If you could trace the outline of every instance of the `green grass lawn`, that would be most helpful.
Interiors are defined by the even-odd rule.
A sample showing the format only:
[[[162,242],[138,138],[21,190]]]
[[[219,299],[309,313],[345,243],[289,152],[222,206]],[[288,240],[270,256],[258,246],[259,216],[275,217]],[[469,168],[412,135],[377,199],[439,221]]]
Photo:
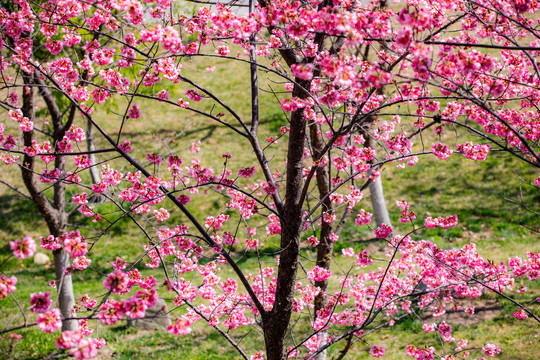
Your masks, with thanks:
[[[407,200],[417,215],[420,224],[426,216],[445,216],[457,214],[460,220],[458,228],[425,230],[414,234],[414,240],[424,239],[432,241],[442,248],[454,248],[475,241],[482,256],[498,262],[515,255],[525,257],[526,251],[539,251],[538,217],[524,208],[521,203],[538,212],[540,191],[527,184],[539,174],[523,163],[499,153],[491,154],[485,162],[470,161],[455,154],[447,161],[439,161],[433,156],[423,156],[415,167],[400,170],[388,163],[383,172],[384,188],[393,223],[402,234],[411,228],[399,223],[400,210],[395,206],[395,200]],[[209,119],[169,105],[143,100],[135,101],[142,110],[142,119],[128,121],[122,138],[131,140],[135,147],[134,155],[141,159],[148,151],[165,155],[171,151],[183,154],[187,163],[195,157],[188,151],[193,141],[202,140],[200,157],[203,164],[218,170],[223,166],[222,154],[229,151],[233,156],[227,166],[235,171],[256,161],[249,149],[249,142]],[[142,358],[169,359],[238,359],[237,353],[218,333],[206,326],[196,325],[192,333],[185,336],[173,336],[164,331],[142,332],[126,327],[125,321],[113,326],[96,325],[96,334],[105,338],[108,344],[101,354],[101,358],[130,359]],[[487,293],[479,302],[499,301],[501,310],[492,318],[485,319],[479,314],[472,325],[459,325],[459,318],[453,323],[455,339],[468,338],[472,347],[480,347],[487,343],[497,343],[504,351],[500,359],[534,359],[540,352],[539,325],[531,319],[518,321],[511,315],[516,308],[506,300]],[[106,234],[100,235],[105,223],[95,225],[76,212],[69,222],[95,243],[89,255],[94,268],[104,273],[112,271],[109,262],[120,256],[129,263],[135,261],[148,241],[127,217],[118,221]],[[194,59],[184,65],[183,74],[210,89],[249,122],[248,68],[246,64],[224,60],[215,61],[216,71],[210,74],[204,70],[214,60],[208,59]],[[30,234],[36,239],[49,233],[31,201],[21,199],[9,189],[0,188],[0,235],[0,262],[10,255],[8,241]],[[388,359],[403,359],[407,344],[434,346],[440,351],[440,343],[436,335],[421,332],[422,321],[408,318],[355,342],[348,356],[351,360],[369,358],[369,344],[385,345]],[[62,357],[53,344],[58,334],[46,334],[33,327],[16,331],[24,337],[14,342],[7,334],[0,335],[0,359],[37,359]],[[21,261],[11,258],[0,270],[7,275],[15,274],[18,278],[17,290],[14,294],[22,307],[28,307],[31,292],[48,290],[47,283],[54,279],[54,269],[50,266],[37,266],[29,259]],[[276,133],[288,123],[271,93],[261,93],[261,140]],[[336,246],[336,254],[346,247],[382,249],[385,243],[365,241],[373,238],[373,232],[366,227],[360,228],[349,222],[344,229]],[[188,208],[200,221],[225,209],[222,197],[209,189],[194,196]],[[74,272],[75,293],[77,297],[86,293],[92,296],[104,295],[102,278],[96,271]],[[98,110],[96,115],[107,131],[113,132],[120,128],[115,113],[123,110],[124,100],[114,100],[103,110]],[[10,296],[0,303],[0,329],[23,324],[25,320],[20,316],[9,323],[18,310],[17,303]],[[247,328],[233,335],[252,355],[263,346],[262,335],[255,329]],[[274,171],[282,171],[286,137],[269,148],[267,156]],[[526,301],[540,295],[540,282],[526,283],[530,290],[523,294],[512,294],[517,300]],[[98,204],[95,209],[111,220],[118,218],[122,213],[111,204]],[[241,265],[248,272],[258,272],[257,257],[248,253]],[[260,72],[261,87],[281,88],[274,76]],[[276,250],[277,240],[274,236],[263,241],[260,252],[270,254]],[[210,100],[192,105],[215,114],[224,110],[219,107],[213,108]],[[190,86],[182,84],[171,91],[171,100],[181,97]],[[165,224],[169,226],[185,221],[185,217],[177,210]],[[163,275],[140,264],[139,268],[143,275],[153,274],[162,282]],[[304,250],[302,254],[307,267],[316,257],[314,251]],[[18,172],[13,168],[1,178],[17,182]],[[371,209],[367,196],[357,208]],[[331,355],[336,354],[344,344],[339,344],[328,351]],[[35,322],[35,314],[27,313],[27,323]],[[267,256],[262,259],[269,264],[276,263],[273,257]],[[335,266],[346,263],[345,259],[338,255]],[[224,269],[220,277],[233,276],[229,269]],[[229,114],[223,119],[233,125],[234,120]],[[98,148],[108,145],[97,139]],[[112,160],[113,166],[122,166],[118,160]],[[259,223],[260,232],[264,232],[264,223]],[[184,310],[176,310],[171,316],[176,316]],[[432,136],[427,134],[425,139],[428,144]],[[532,307],[538,312],[540,308],[537,304]],[[108,160],[104,154],[98,160]],[[234,253],[239,259],[245,255]],[[449,351],[453,345],[445,345]]]

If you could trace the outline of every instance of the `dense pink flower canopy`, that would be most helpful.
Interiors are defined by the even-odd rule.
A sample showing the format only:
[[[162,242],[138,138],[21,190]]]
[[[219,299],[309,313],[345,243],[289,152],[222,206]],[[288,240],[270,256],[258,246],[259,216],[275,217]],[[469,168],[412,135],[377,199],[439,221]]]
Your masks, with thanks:
[[[227,333],[238,328],[264,326],[282,306],[287,316],[300,318],[309,330],[282,347],[282,356],[311,358],[350,335],[360,338],[373,321],[390,326],[416,309],[432,312],[437,323],[425,323],[422,329],[456,345],[458,354],[468,342],[454,339],[450,325],[435,318],[447,312],[444,303],[459,297],[479,298],[484,291],[513,292],[518,278],[533,280],[540,278],[540,255],[537,251],[496,264],[479,255],[474,242],[455,249],[441,249],[437,244],[413,237],[419,229],[459,227],[458,214],[417,215],[406,200],[397,200],[401,222],[411,233],[400,234],[389,224],[372,225],[373,214],[365,210],[364,189],[379,178],[384,166],[413,167],[427,155],[440,162],[458,156],[471,161],[485,161],[493,151],[503,151],[534,167],[540,166],[540,94],[538,1],[522,0],[472,1],[450,0],[392,2],[336,0],[261,0],[244,12],[225,4],[204,5],[185,15],[168,0],[50,0],[46,2],[14,1],[0,11],[0,72],[7,94],[0,102],[7,114],[0,123],[0,163],[32,170],[25,180],[31,188],[68,186],[73,207],[93,224],[115,223],[114,214],[101,212],[92,200],[102,198],[135,223],[148,240],[135,264],[118,257],[99,270],[108,298],[98,301],[85,293],[70,314],[87,311],[101,323],[111,325],[123,319],[139,319],[158,301],[157,292],[162,284],[181,311],[168,330],[171,334],[188,335],[196,321],[205,322],[227,337],[244,358],[249,358]],[[202,58],[236,61],[276,77],[283,88],[273,92],[286,123],[263,140],[257,131],[258,114],[248,121],[195,79],[186,67]],[[250,155],[232,153],[216,154],[211,162],[199,156],[203,144],[198,139],[181,153],[175,148],[160,152],[135,146],[124,130],[153,111],[140,105],[151,100],[180,114],[200,114],[232,131],[229,142],[245,141],[253,151]],[[344,264],[335,269],[320,259],[298,271],[300,247],[322,249],[347,240],[340,236],[341,223],[345,221],[367,228],[386,243],[382,262],[367,251],[342,246]],[[60,271],[67,277],[74,271],[92,271],[95,240],[85,236],[84,228],[40,236],[42,250],[68,253],[70,264]],[[94,357],[106,340],[91,338],[92,330],[84,318],[77,331],[62,331],[55,345],[79,359]],[[67,318],[52,303],[50,292],[34,292],[28,309],[38,313],[37,326],[45,332],[56,332]],[[261,262],[256,274],[242,272],[231,249],[258,256],[263,243],[279,237],[281,250],[273,261]],[[187,209],[208,194],[208,188],[224,197],[219,209],[196,220]],[[26,259],[36,252],[36,242],[29,236],[10,242],[10,248],[17,259]],[[410,345],[403,354],[416,359],[435,359],[437,349]],[[88,122],[109,148],[85,151]],[[113,120],[105,120],[96,115],[119,99],[127,100]],[[16,277],[0,276],[0,301],[15,291]],[[48,110],[47,121],[35,115],[34,92],[42,96]],[[537,318],[527,306],[516,303],[516,319]],[[502,352],[496,345],[488,344],[474,350],[490,358]],[[73,114],[66,121],[54,100],[55,96],[68,103]],[[116,159],[96,164],[91,153],[115,154]],[[162,271],[143,277],[135,266],[140,263]],[[384,357],[386,347],[369,345],[372,357]],[[107,133],[103,121],[118,121],[117,133]],[[290,138],[282,163],[273,157]],[[88,182],[87,171],[98,168],[99,181]],[[470,138],[446,136],[453,130],[475,135]],[[237,278],[221,276],[220,269],[229,266]],[[318,197],[314,195],[324,181],[329,191]],[[45,192],[35,190],[30,197],[39,203]],[[294,261],[288,262],[288,251],[296,251]],[[528,185],[540,187],[540,176]],[[263,359],[262,350],[250,358]],[[215,105],[227,113],[214,113]],[[294,241],[284,241],[295,231]]]

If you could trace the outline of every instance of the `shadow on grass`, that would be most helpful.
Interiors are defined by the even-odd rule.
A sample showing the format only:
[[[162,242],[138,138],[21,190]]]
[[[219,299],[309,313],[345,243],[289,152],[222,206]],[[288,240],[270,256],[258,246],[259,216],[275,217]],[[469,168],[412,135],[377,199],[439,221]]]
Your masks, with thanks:
[[[9,195],[10,194],[0,196],[0,220],[0,230],[10,233],[13,233],[17,231],[20,224],[34,224],[42,220],[41,216],[36,207],[33,201],[19,196]]]

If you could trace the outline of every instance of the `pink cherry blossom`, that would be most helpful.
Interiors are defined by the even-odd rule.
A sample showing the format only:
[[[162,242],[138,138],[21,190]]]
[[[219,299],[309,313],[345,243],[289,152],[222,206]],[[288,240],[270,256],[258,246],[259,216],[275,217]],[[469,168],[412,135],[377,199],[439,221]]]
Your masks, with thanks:
[[[422,327],[423,330],[427,332],[431,332],[435,331],[436,327],[436,325],[435,323],[427,324],[429,323],[424,323]]]
[[[425,220],[425,224],[424,222],[425,227],[431,229],[437,227],[439,224],[438,220],[436,217],[435,219],[431,217],[427,217]]]
[[[250,356],[250,360],[264,360],[263,351],[259,351],[257,354]]]
[[[305,80],[309,80],[313,77],[313,73],[314,65],[312,64],[307,64],[301,65],[294,64],[292,65],[291,66],[291,70],[295,76],[301,79]]]
[[[131,146],[131,142],[128,140],[125,141],[119,145],[119,149],[120,148],[127,153],[128,153],[133,150],[133,147]]]
[[[16,289],[17,278],[14,276],[9,277],[9,278],[5,275],[0,275],[0,300],[6,298],[8,294],[13,293]]]
[[[313,270],[308,272],[307,275],[308,279],[315,281],[323,281],[328,279],[331,275],[331,271],[320,267],[319,266],[315,266]]]
[[[127,286],[128,288],[128,276],[123,272],[118,270],[109,274],[103,282],[106,289],[111,291],[116,294],[122,294],[128,291]]]
[[[528,316],[526,312],[525,312],[523,308],[520,308],[518,311],[513,313],[514,317],[517,319],[522,320],[528,318]]]
[[[67,330],[69,331],[63,331],[59,337],[57,339],[55,345],[58,349],[63,350],[71,349],[73,347],[77,346],[80,342],[82,340],[83,336],[80,331],[77,330],[73,331]]]
[[[342,252],[343,256],[347,257],[351,257],[355,255],[354,249],[350,247],[348,248],[342,249]]]
[[[61,328],[62,323],[61,318],[61,314],[59,309],[56,308],[46,312],[38,315],[37,324],[42,331],[51,333],[57,331]]]
[[[362,250],[364,251],[359,252],[356,257],[357,260],[355,264],[357,266],[364,267],[372,264],[373,262],[371,258],[369,257],[368,252],[367,250]]]
[[[195,89],[191,89],[187,91],[186,92],[186,97],[191,100],[197,102],[201,101],[203,98],[199,93],[199,91]]]
[[[433,154],[439,158],[439,159],[444,160],[448,159],[451,155],[452,154],[452,150],[448,148],[448,145],[443,145],[439,142],[440,143],[433,144],[432,149]]]
[[[85,256],[83,255],[78,257],[73,260],[73,266],[74,268],[79,270],[83,270],[89,267],[92,261]]]
[[[149,162],[156,164],[158,164],[162,162],[162,158],[159,156],[155,154],[146,154],[146,157]]]
[[[169,213],[166,209],[162,208],[158,209],[160,210],[154,210],[153,213],[157,221],[162,222],[168,219],[169,217]]]
[[[47,291],[45,293],[41,292],[37,293],[32,293],[30,296],[30,310],[34,312],[41,313],[46,313],[52,303],[52,301],[50,297],[50,293],[51,292]]]
[[[85,255],[88,251],[87,243],[84,239],[84,237],[80,234],[79,230],[75,230],[64,235],[64,248],[67,253],[71,254],[71,257],[74,258]]]
[[[310,236],[307,240],[310,245],[314,247],[315,247],[319,244],[319,240],[314,236]]]
[[[177,100],[177,103],[179,107],[184,108],[188,108],[189,104],[190,103],[186,101],[180,98],[180,99]]]
[[[355,220],[355,224],[359,226],[364,225],[371,223],[372,215],[372,214],[368,212],[363,209],[361,209]]]
[[[239,169],[238,174],[240,177],[249,178],[254,174],[255,170],[255,168],[253,167],[249,168]]]
[[[97,318],[104,324],[113,325],[122,318],[122,303],[114,300],[107,300],[100,308]]]
[[[89,359],[95,357],[97,354],[97,348],[96,344],[92,341],[87,339],[82,339],[77,345],[70,350],[70,355],[74,356],[77,359]]]
[[[174,335],[185,335],[190,334],[192,330],[190,326],[192,322],[188,318],[184,317],[180,317],[173,324],[168,327],[168,332]]]
[[[382,357],[385,353],[385,349],[384,347],[380,347],[376,345],[373,345],[369,352],[374,357]]]
[[[36,249],[36,244],[31,236],[27,235],[21,240],[9,241],[10,248],[13,252],[14,256],[19,259],[25,259],[31,257],[35,253]]]
[[[136,119],[140,118],[140,114],[141,115],[139,107],[135,104],[134,103],[130,109],[129,108],[128,114],[127,114],[129,118]]]
[[[392,233],[393,229],[389,226],[385,224],[382,224],[380,228],[379,226],[375,231],[377,238],[381,238],[382,239],[386,238]]]
[[[501,353],[501,351],[496,345],[492,344],[486,344],[482,349],[482,351],[486,356],[491,357],[492,357]]]

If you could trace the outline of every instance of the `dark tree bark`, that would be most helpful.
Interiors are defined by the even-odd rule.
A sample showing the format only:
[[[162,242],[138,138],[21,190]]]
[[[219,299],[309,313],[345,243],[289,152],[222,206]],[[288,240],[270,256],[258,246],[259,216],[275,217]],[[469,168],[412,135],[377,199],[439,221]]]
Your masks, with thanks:
[[[56,237],[65,234],[67,227],[67,214],[65,210],[65,183],[61,180],[57,181],[53,186],[54,193],[53,206],[49,201],[41,189],[34,170],[34,158],[25,154],[21,170],[23,181],[29,193],[48,226],[50,233]],[[62,330],[74,330],[78,328],[77,320],[64,320],[73,316],[72,311],[75,301],[71,275],[65,275],[65,270],[69,264],[69,255],[62,249],[54,251],[54,261],[58,295],[59,307],[63,317]],[[33,75],[24,73],[23,80],[26,86],[23,91],[23,104],[22,109],[23,115],[35,122],[34,103],[34,91],[33,87],[35,79]],[[56,104],[49,106],[50,93],[44,93],[44,98],[52,116],[55,134],[60,134],[61,126],[61,119],[55,111]],[[25,146],[31,146],[34,139],[34,130],[24,133],[23,137]],[[55,167],[61,171],[61,177],[65,175],[63,156],[57,156],[55,160]]]
[[[319,237],[319,243],[317,246],[317,256],[316,265],[325,269],[329,269],[333,250],[334,244],[330,237],[334,229],[334,224],[323,221],[321,227],[321,231]],[[334,207],[328,195],[331,191],[330,176],[330,166],[328,164],[323,167],[318,168],[316,174],[317,185],[320,198],[324,198],[322,205],[322,214],[326,213],[330,215],[335,215]],[[315,123],[310,126],[310,137],[313,154],[313,158],[319,159],[324,155],[323,150],[325,146],[322,135],[320,125]],[[317,312],[322,309],[327,305],[327,300],[326,293],[328,286],[328,280],[314,282],[316,286],[322,290],[316,297],[314,301],[315,320],[317,317]],[[317,355],[316,360],[322,360],[326,358],[326,350]],[[323,344],[326,337],[326,332],[320,332]]]
[[[301,234],[303,226],[303,215],[301,198],[303,185],[303,173],[304,163],[303,158],[306,135],[306,119],[302,108],[292,112],[291,119],[288,148],[287,165],[286,192],[285,201],[281,223],[281,246],[280,260],[278,268],[276,293],[274,307],[263,318],[263,328],[268,360],[283,360],[287,358],[285,344],[285,338],[289,325],[292,312],[294,289],[299,262],[299,254]],[[307,99],[308,95],[304,89],[309,89],[311,81],[297,79],[293,91],[293,96],[303,99]]]

